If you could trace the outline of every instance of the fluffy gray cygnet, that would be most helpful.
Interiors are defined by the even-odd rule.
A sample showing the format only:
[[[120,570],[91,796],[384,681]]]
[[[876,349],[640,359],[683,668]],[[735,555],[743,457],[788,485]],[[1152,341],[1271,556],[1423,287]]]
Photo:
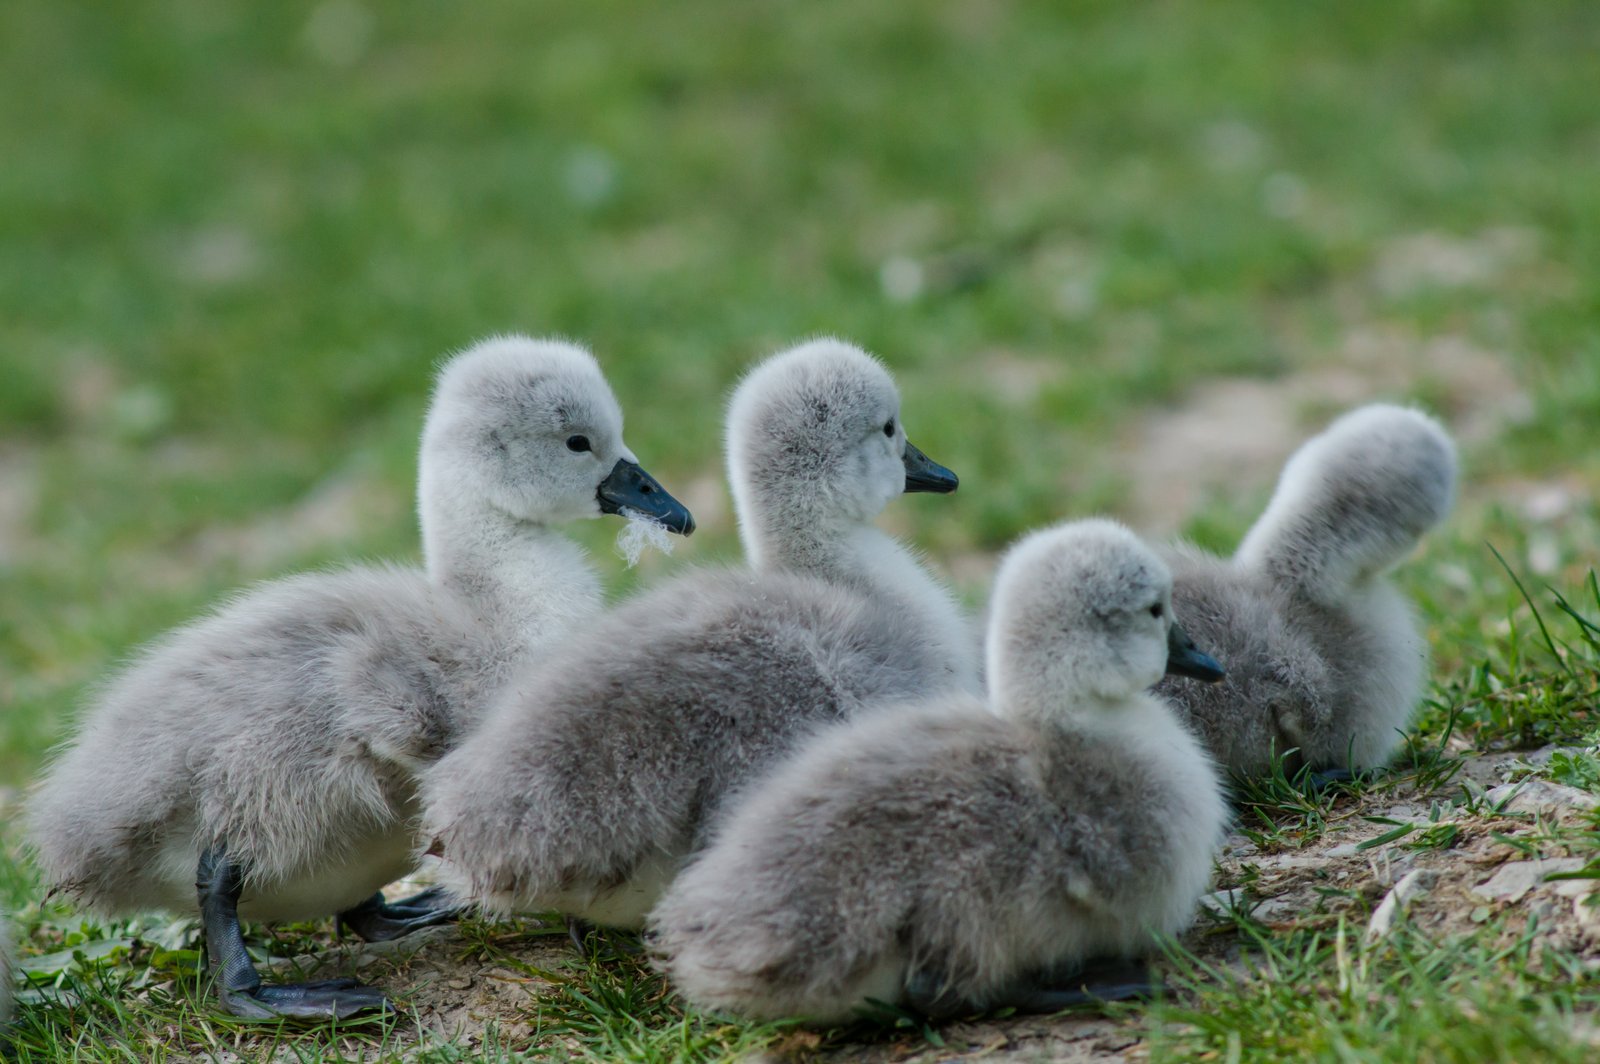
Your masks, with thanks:
[[[654,515],[681,533],[693,528],[688,513],[643,472],[622,439],[622,413],[594,358],[569,344],[510,337],[484,341],[442,367],[420,447],[419,501],[427,571],[390,566],[308,573],[260,585],[152,644],[95,695],[74,739],[49,768],[30,799],[29,833],[47,882],[107,915],[155,909],[201,913],[221,1000],[238,1015],[343,1016],[388,1005],[380,991],[345,981],[289,986],[263,986],[246,953],[237,919],[280,921],[340,914],[342,922],[368,938],[392,937],[449,913],[437,891],[389,906],[377,891],[416,865],[417,773],[451,749],[497,687],[543,643],[594,616],[601,603],[600,581],[579,547],[553,527],[562,522],[630,509]]]
[[[1085,992],[1041,984],[1041,973],[1070,971],[1090,958],[1137,956],[1189,923],[1208,879],[1227,813],[1214,763],[1165,701],[1146,692],[1170,668],[1219,677],[1216,663],[1197,651],[1172,620],[1170,574],[1158,557],[1118,523],[1093,519],[1034,533],[1012,548],[999,569],[987,640],[988,702],[966,694],[884,708],[821,732],[730,804],[711,841],[673,883],[649,919],[654,957],[688,1001],[752,1018],[799,1016],[823,1023],[845,1019],[870,999],[938,1012],[1009,1006],[1050,1010],[1085,998]]]
[[[1456,448],[1438,423],[1416,410],[1376,403],[1345,414],[1291,456],[1273,497],[1232,558],[1223,559],[1191,547],[1174,548],[1167,559],[1175,575],[1174,605],[1190,631],[1228,664],[1228,680],[1209,688],[1170,680],[1158,690],[1178,705],[1222,765],[1243,776],[1259,776],[1270,771],[1274,755],[1286,755],[1290,772],[1307,767],[1330,779],[1383,765],[1395,751],[1426,681],[1427,649],[1408,602],[1384,574],[1414,549],[1420,537],[1446,517],[1453,504],[1457,474]]]
[[[702,825],[727,793],[821,723],[845,717],[874,702],[977,687],[976,643],[955,602],[906,549],[870,522],[894,498],[905,491],[954,491],[957,478],[907,443],[894,382],[878,361],[846,343],[822,339],[775,356],[751,371],[731,399],[727,433],[728,464],[749,570],[691,572],[625,602],[507,686],[482,728],[426,774],[425,822],[438,837],[442,881],[457,895],[493,912],[558,910],[575,919],[616,927],[636,928],[695,843]]]

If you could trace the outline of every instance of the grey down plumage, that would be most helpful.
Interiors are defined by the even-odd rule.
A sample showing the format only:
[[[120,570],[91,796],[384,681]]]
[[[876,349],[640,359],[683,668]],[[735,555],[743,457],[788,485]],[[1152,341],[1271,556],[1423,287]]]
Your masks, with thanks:
[[[877,360],[844,343],[823,339],[772,357],[746,376],[730,402],[727,448],[730,477],[750,569],[694,571],[631,598],[510,683],[480,730],[427,774],[425,820],[439,840],[442,881],[460,896],[494,912],[555,910],[609,926],[637,927],[725,795],[812,729],[877,701],[976,685],[974,642],[955,602],[907,551],[870,522],[891,499],[929,477],[927,490],[953,490],[954,478],[907,444],[894,383]]]
[[[1174,933],[1190,922],[1227,815],[1215,767],[1165,701],[1146,693],[1168,665],[1171,578],[1160,559],[1120,525],[1097,519],[1034,533],[1012,548],[998,572],[988,638],[988,700],[959,695],[893,705],[822,731],[731,803],[713,838],[674,882],[649,919],[653,956],[690,1003],[756,1018],[800,1016],[827,1023],[845,1018],[869,999],[905,1002],[915,986],[975,1008],[1007,1003],[1006,993],[1038,972],[1070,970],[1089,958],[1136,955],[1152,947],[1152,933]]]
[[[1289,754],[1288,769],[1363,770],[1383,765],[1397,748],[1426,681],[1427,649],[1407,600],[1385,575],[1452,509],[1458,465],[1454,445],[1437,421],[1413,409],[1374,403],[1345,414],[1301,447],[1287,463],[1270,503],[1231,558],[1221,558],[1189,546],[1175,547],[1166,556],[1175,576],[1174,604],[1192,636],[1228,664],[1227,680],[1208,687],[1170,678],[1157,689],[1177,705],[1225,767],[1249,777],[1269,772],[1274,755]]]
[[[454,358],[441,369],[420,450],[419,501],[427,570],[376,565],[297,575],[258,586],[150,645],[93,696],[72,741],[51,763],[28,803],[29,834],[46,881],[105,914],[151,909],[196,910],[196,864],[204,850],[223,847],[245,879],[239,910],[247,918],[274,920],[324,916],[357,904],[415,865],[416,773],[451,748],[514,666],[550,637],[591,617],[600,606],[600,585],[582,550],[552,526],[601,513],[596,490],[617,463],[634,460],[622,439],[622,413],[592,356],[569,344],[510,337],[487,341]],[[590,445],[580,454],[568,442],[581,435]]]

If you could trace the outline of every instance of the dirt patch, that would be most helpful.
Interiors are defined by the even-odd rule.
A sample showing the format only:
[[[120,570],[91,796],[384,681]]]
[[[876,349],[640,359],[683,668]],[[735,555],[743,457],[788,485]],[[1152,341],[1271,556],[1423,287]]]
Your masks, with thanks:
[[[1481,443],[1533,415],[1533,401],[1519,383],[1508,358],[1456,335],[1422,339],[1398,328],[1372,327],[1350,331],[1332,360],[1276,379],[1229,378],[1206,383],[1187,396],[1182,407],[1151,411],[1131,424],[1117,449],[1118,470],[1131,486],[1126,517],[1148,535],[1170,535],[1209,498],[1242,505],[1272,484],[1290,452],[1339,412],[1366,402],[1424,393],[1428,406],[1464,444]]]

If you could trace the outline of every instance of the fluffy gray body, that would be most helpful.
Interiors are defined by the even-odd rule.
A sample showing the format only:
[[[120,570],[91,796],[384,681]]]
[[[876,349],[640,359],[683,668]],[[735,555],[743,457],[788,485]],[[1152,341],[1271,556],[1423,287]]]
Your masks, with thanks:
[[[912,696],[935,686],[946,663],[933,639],[914,637],[902,606],[801,575],[695,572],[634,599],[586,629],[582,640],[512,684],[507,698],[520,712],[496,712],[470,742],[438,766],[437,775],[451,782],[430,792],[429,817],[444,841],[444,880],[459,893],[496,912],[555,909],[610,926],[637,927],[726,794],[822,724],[842,719],[879,700]]]
[[[976,685],[976,666],[964,620],[948,595],[898,544],[868,523],[889,500],[907,489],[904,436],[898,424],[898,398],[885,370],[863,352],[836,342],[820,341],[770,359],[746,378],[730,404],[729,464],[751,571],[695,571],[628,601],[510,684],[479,731],[427,774],[425,820],[441,843],[443,881],[462,897],[495,912],[557,910],[610,926],[638,927],[726,795],[808,731],[877,701]]]
[[[432,586],[422,574],[398,568],[304,575],[268,584],[154,644],[102,692],[80,739],[55,762],[33,798],[30,828],[46,878],[107,913],[195,907],[195,867],[203,847],[220,840],[253,871],[240,910],[247,918],[275,920],[317,917],[353,906],[412,867],[413,773],[453,745],[471,708],[487,695],[511,654],[453,595]]]
[[[93,698],[75,739],[51,765],[29,801],[29,833],[47,881],[102,912],[196,909],[196,867],[202,851],[221,848],[244,875],[239,911],[248,919],[308,918],[343,911],[414,866],[417,773],[452,747],[516,664],[600,608],[600,583],[579,549],[547,524],[601,512],[596,492],[613,463],[633,461],[621,438],[621,413],[592,357],[571,345],[507,338],[483,342],[443,367],[423,438],[419,498],[428,571],[376,566],[302,575],[262,585],[151,645]],[[581,453],[567,445],[576,433],[593,444]]]
[[[1225,681],[1208,687],[1170,678],[1157,689],[1181,709],[1222,765],[1246,776],[1267,773],[1275,756],[1294,750],[1287,767],[1365,769],[1381,766],[1393,755],[1427,679],[1427,649],[1407,600],[1388,580],[1385,573],[1414,548],[1422,535],[1444,519],[1453,504],[1457,467],[1454,446],[1438,423],[1414,410],[1378,403],[1350,412],[1303,446],[1287,464],[1271,503],[1232,558],[1220,558],[1189,546],[1175,547],[1167,556],[1176,580],[1173,602],[1187,630],[1228,665]]]
[[[1001,569],[989,642],[990,702],[963,695],[887,707],[822,732],[732,803],[711,844],[693,859],[649,918],[657,961],[695,1004],[761,1019],[800,1015],[824,1022],[845,1018],[867,998],[896,1002],[913,978],[932,976],[966,1000],[982,1004],[1030,973],[1148,949],[1152,934],[1185,927],[1206,884],[1226,813],[1215,768],[1166,703],[1142,692],[1165,668],[1168,578],[1158,558],[1110,522],[1085,522],[1037,534],[1019,545]]]

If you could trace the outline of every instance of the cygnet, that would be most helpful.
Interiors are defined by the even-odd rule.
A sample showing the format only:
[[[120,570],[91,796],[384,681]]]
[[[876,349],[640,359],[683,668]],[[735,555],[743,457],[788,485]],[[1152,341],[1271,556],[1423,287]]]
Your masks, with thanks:
[[[753,1018],[804,1017],[817,1022],[839,1022],[874,999],[939,1014],[1002,1007],[1052,1011],[1106,989],[1064,976],[1089,961],[1140,956],[1191,922],[1228,815],[1214,763],[1166,702],[1146,690],[1170,670],[1216,680],[1221,668],[1191,643],[1172,617],[1170,573],[1157,555],[1118,523],[1092,519],[1033,533],[1010,550],[998,571],[987,639],[988,701],[966,694],[894,705],[829,728],[731,802],[711,841],[676,879],[648,921],[654,958],[691,1004]],[[1105,995],[1119,997],[1145,987],[1120,983]]]
[[[1288,773],[1310,768],[1321,781],[1385,765],[1395,752],[1427,680],[1427,648],[1408,601],[1386,576],[1452,508],[1457,478],[1456,450],[1440,424],[1414,409],[1375,403],[1344,414],[1290,457],[1269,505],[1230,559],[1185,546],[1173,549],[1166,558],[1175,575],[1174,603],[1189,630],[1228,663],[1229,679],[1210,688],[1170,680],[1159,689],[1187,717],[1221,765],[1246,778],[1271,772],[1274,757],[1284,758]]]
[[[587,622],[600,608],[601,584],[580,547],[557,531],[559,523],[632,509],[688,534],[690,514],[641,469],[622,439],[622,413],[593,356],[567,343],[505,337],[482,342],[442,366],[422,438],[418,495],[427,571],[385,565],[310,573],[262,584],[152,644],[94,696],[71,743],[52,763],[30,799],[29,832],[47,881],[106,915],[156,909],[200,913],[220,1000],[237,1016],[341,1017],[389,1006],[381,991],[346,981],[264,986],[246,951],[238,920],[284,921],[331,915],[367,938],[389,938],[449,914],[437,891],[389,905],[378,890],[416,865],[417,774],[452,748],[512,670],[554,636]]]

